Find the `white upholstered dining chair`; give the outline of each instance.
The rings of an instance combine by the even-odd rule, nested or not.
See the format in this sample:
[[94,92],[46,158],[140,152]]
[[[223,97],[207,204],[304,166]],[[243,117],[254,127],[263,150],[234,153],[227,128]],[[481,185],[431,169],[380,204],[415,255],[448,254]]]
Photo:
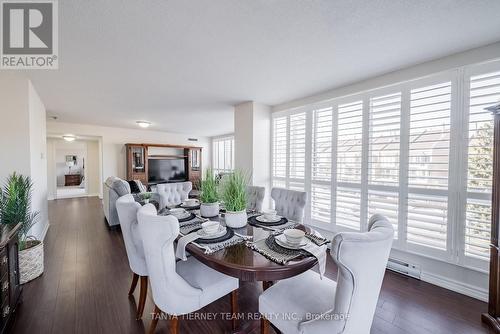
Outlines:
[[116,207],[127,254],[129,265],[133,273],[133,277],[131,286],[129,290],[129,296],[132,295],[136,287],[139,277],[141,281],[140,288],[140,294],[137,312],[137,320],[141,319],[144,309],[147,294],[148,282],[148,273],[144,253],[142,241],[140,233],[138,229],[137,216],[138,209],[142,206],[136,202],[130,193],[119,198],[116,202]]
[[271,193],[271,197],[274,201],[274,207],[278,214],[296,222],[302,222],[304,214],[304,210],[307,200],[307,193],[305,192],[298,191],[281,188],[272,188]]
[[164,208],[167,206],[173,206],[177,205],[181,203],[188,198],[189,194],[192,189],[192,182],[187,181],[185,182],[168,183],[160,184],[156,185],[156,191],[159,195],[160,199],[160,209]]
[[265,195],[265,187],[253,186],[247,186],[246,190],[247,196],[247,205],[246,209],[249,210],[253,210],[259,212],[263,211],[262,210],[262,206]]
[[281,281],[266,290],[259,298],[259,311],[266,319],[262,320],[262,333],[268,333],[269,321],[283,333],[318,334],[328,333],[359,334],[369,334],[377,303],[394,234],[392,225],[382,215],[373,215],[369,223],[369,231],[364,233],[352,232],[343,232],[336,234],[332,242],[331,255],[338,267],[337,283],[327,278],[320,279],[318,274],[311,270],[292,278]]
[[[139,228],[142,238],[152,291],[152,295],[155,306],[153,318],[149,333],[153,333],[156,327],[161,312],[167,313],[171,318],[172,323],[170,328],[174,333],[178,333],[179,325],[177,316],[194,312],[224,296],[231,293],[231,305],[233,314],[237,309],[237,290],[239,286],[239,280],[226,275],[212,269],[198,261],[193,257],[189,257],[187,261],[176,262],[173,242],[179,234],[179,224],[177,219],[171,215],[158,217],[156,209],[152,204],[147,204],[138,211]],[[233,327],[237,324],[233,320]]]

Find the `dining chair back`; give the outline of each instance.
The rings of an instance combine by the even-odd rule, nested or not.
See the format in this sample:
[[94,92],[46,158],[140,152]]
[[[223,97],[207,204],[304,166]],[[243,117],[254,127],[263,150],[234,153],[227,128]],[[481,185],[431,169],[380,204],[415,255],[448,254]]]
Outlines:
[[265,196],[265,187],[253,186],[247,186],[246,190],[247,194],[247,210],[253,210],[259,212],[263,211],[262,210],[263,201]]
[[302,222],[304,214],[304,210],[307,200],[307,193],[305,192],[298,191],[281,188],[272,188],[271,193],[271,197],[274,201],[275,206],[274,207],[278,214],[287,218],[294,221]]
[[123,195],[116,201],[116,205],[123,238],[128,259],[131,270],[135,273],[141,276],[147,276],[148,274],[141,237],[139,233],[137,219],[137,212],[141,206],[140,204],[136,202],[131,194]]
[[334,314],[348,315],[344,329],[344,333],[369,333],[373,319],[386,267],[394,236],[394,231],[392,226],[385,217],[375,214],[370,219],[367,233],[346,232],[338,233],[332,240],[331,255],[338,268]]
[[[334,236],[331,246],[331,255],[338,268],[337,282],[325,277],[321,278],[319,274],[311,270],[294,277],[280,281],[263,292],[259,298],[259,310],[264,316],[262,323],[263,333],[267,333],[270,322],[282,332],[292,334],[327,334],[332,333],[355,334],[369,334],[373,319],[394,235],[393,227],[384,216],[376,214],[369,221],[368,232],[340,232]],[[288,314],[294,314],[292,318],[284,316]]]
[[158,184],[156,187],[156,191],[160,197],[160,208],[164,208],[167,206],[172,206],[177,205],[181,203],[188,198],[189,194],[193,187],[190,181],[184,182],[170,183]]
[[140,276],[140,295],[137,307],[137,319],[141,319],[144,309],[146,300],[148,285],[148,273],[143,246],[143,244],[140,233],[138,229],[137,213],[141,205],[135,201],[132,194],[127,194],[120,197],[116,202],[116,208],[118,216],[129,264],[133,274],[132,282],[128,294],[130,297],[134,292]]
[[163,216],[158,216],[156,209],[152,204],[147,204],[139,210],[138,215],[139,227],[143,240],[146,261],[149,271],[150,280],[154,302],[161,310],[170,314],[182,314],[192,312],[198,305],[194,305],[193,300],[197,300],[201,293],[199,289],[193,287],[177,274],[174,244],[173,244],[179,233],[179,224],[177,218],[171,215]]

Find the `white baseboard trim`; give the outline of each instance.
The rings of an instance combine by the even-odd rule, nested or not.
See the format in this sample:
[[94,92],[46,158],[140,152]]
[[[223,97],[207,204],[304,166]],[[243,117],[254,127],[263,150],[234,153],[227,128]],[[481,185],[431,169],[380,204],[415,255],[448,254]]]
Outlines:
[[43,241],[44,240],[49,228],[50,224],[49,220],[47,220],[47,224],[46,222],[45,227],[41,234],[39,238],[39,240]]
[[421,280],[434,285],[468,296],[488,303],[488,290],[479,288],[465,283],[438,275],[425,272],[421,272]]

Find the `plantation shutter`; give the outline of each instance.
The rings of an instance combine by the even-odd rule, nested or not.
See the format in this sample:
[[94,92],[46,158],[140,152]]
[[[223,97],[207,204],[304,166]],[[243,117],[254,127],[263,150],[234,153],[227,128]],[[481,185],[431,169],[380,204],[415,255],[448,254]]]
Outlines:
[[273,119],[273,130],[272,153],[272,167],[273,187],[286,187],[287,167],[287,123],[287,117],[279,117]]
[[311,217],[313,220],[325,223],[330,223],[331,219],[331,182],[332,152],[332,138],[333,116],[333,107],[318,109],[313,111],[312,138],[312,159],[311,182]]
[[408,192],[407,241],[413,244],[443,250],[447,249],[448,180],[450,137],[451,83],[450,81],[410,90],[410,117],[408,181]]
[[336,205],[336,224],[342,226],[360,230],[361,208],[361,180],[362,158],[363,106],[363,101],[357,101],[351,103],[339,105],[338,108],[337,151],[337,162],[336,171],[337,182]]
[[294,190],[304,191],[305,167],[305,150],[306,146],[305,142],[306,122],[306,112],[291,115],[289,119],[289,127],[290,131],[289,142],[289,183],[288,188]]
[[384,215],[393,225],[395,232],[395,236],[397,239],[398,223],[399,189],[400,148],[401,102],[401,92],[370,98],[369,123],[368,194],[368,217],[376,213]]
[[465,255],[472,257],[489,260],[489,253],[491,214],[491,199],[493,164],[493,116],[483,109],[500,101],[500,71],[470,77],[469,87],[468,155],[467,196],[465,230]]

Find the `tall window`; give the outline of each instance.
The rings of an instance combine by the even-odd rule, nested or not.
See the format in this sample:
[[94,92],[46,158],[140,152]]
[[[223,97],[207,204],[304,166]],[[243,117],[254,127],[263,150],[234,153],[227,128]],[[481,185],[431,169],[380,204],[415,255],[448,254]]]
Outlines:
[[370,98],[368,143],[369,147],[368,162],[368,215],[370,216],[376,213],[382,214],[389,219],[393,226],[395,231],[395,239],[398,235],[399,178],[400,168],[400,138],[401,116],[401,92],[390,94],[386,94]]
[[489,255],[491,213],[491,196],[493,165],[493,116],[484,112],[484,108],[500,101],[500,71],[479,75],[471,76],[469,80],[468,156],[467,193],[465,235],[465,255],[481,259],[488,259]]
[[338,106],[337,147],[337,173],[336,212],[336,221],[338,225],[360,229],[361,209],[360,205],[362,157],[363,111],[363,101],[357,101],[344,104]]
[[450,140],[451,86],[450,81],[412,89],[410,93],[409,159],[408,174],[408,204],[407,239],[409,243],[445,250],[447,241],[448,183],[448,171]]
[[234,170],[234,136],[227,136],[229,137],[217,138],[213,139],[212,162],[213,170],[215,174],[228,173]]
[[483,108],[500,101],[500,61],[485,64],[469,66],[431,76],[320,103],[293,110],[273,114],[272,185],[306,191],[309,195],[305,219],[307,223],[334,230],[367,230],[369,217],[376,213],[385,215],[395,228],[393,248],[439,258],[450,263],[486,270],[489,256],[492,172],[492,145],[493,131],[492,116]]

